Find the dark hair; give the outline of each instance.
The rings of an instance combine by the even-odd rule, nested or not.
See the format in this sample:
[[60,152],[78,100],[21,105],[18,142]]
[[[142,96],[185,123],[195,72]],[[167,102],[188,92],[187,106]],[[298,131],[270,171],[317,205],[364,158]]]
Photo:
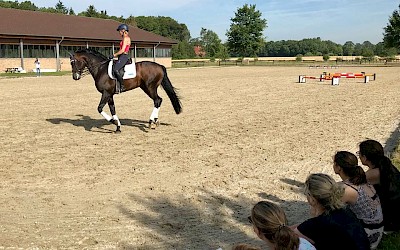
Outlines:
[[374,140],[364,140],[366,141],[361,142],[359,148],[360,146],[360,155],[361,155],[365,157],[376,167],[378,166],[383,157],[385,157],[385,153],[383,150],[382,144]]
[[288,226],[288,222],[285,214],[282,208],[275,204],[268,201],[261,201],[256,204],[253,208],[251,214],[251,219],[253,224],[259,231],[259,232],[265,236],[265,238],[275,245],[277,250],[289,250],[298,249],[299,245],[299,238],[297,234]]
[[362,156],[366,157],[366,159],[372,163],[374,168],[379,167],[383,164],[387,164],[387,160],[390,162],[389,158],[386,160],[385,158],[387,158],[384,154],[384,150],[382,145],[377,141],[373,140],[366,140],[362,142],[361,142],[359,146],[359,152]]
[[367,183],[366,175],[363,169],[358,165],[358,161],[357,157],[353,154],[349,152],[345,151],[339,151],[335,154],[334,159],[334,163],[342,169],[345,175],[349,177],[349,181],[353,184],[355,185],[359,185]]

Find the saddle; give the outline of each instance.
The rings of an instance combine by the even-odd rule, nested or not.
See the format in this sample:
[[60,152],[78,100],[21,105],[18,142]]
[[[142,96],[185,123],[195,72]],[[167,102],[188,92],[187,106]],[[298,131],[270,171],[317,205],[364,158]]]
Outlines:
[[[127,63],[120,71],[120,73],[123,78],[124,79],[128,79],[135,78],[136,76],[136,64],[134,63],[133,62],[131,58],[130,57]],[[115,60],[110,60],[108,67],[108,74],[111,79],[116,79],[112,72],[114,61]]]

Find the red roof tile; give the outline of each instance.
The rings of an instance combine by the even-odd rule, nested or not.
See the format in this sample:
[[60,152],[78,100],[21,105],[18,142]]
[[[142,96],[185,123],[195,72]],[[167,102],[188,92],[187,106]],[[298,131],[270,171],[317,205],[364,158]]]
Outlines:
[[[34,11],[30,11],[7,8],[0,8],[0,35],[41,37],[45,37],[58,39],[62,37],[65,39],[79,39],[92,40],[119,41],[120,37],[116,29],[120,23],[114,20],[59,14]],[[176,44],[176,41],[129,25],[130,31],[130,36],[133,43],[153,43]]]

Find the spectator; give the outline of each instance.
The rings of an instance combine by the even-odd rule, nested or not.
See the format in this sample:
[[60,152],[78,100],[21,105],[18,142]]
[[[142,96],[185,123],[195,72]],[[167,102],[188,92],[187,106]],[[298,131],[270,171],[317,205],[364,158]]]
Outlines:
[[36,76],[39,77],[41,76],[40,66],[41,68],[40,62],[38,58],[36,58],[35,62],[34,62],[36,70]]
[[344,187],[328,175],[319,173],[320,174],[311,174],[307,179],[305,183],[305,192],[310,208],[312,217],[299,225],[294,230],[299,236],[307,239],[318,249],[331,250],[329,249],[354,250],[359,250],[370,249],[370,247],[366,232],[357,218],[350,210],[345,208],[344,204],[341,200],[344,193]]
[[373,186],[367,183],[366,175],[363,169],[359,166],[357,157],[352,153],[345,151],[340,151],[335,154],[333,168],[336,174],[340,176],[345,186],[345,191],[342,199],[349,207],[361,222],[367,234],[370,243],[371,249],[376,249],[383,235],[383,218],[380,200]]
[[400,227],[400,217],[398,212],[400,209],[400,172],[392,163],[390,159],[384,155],[384,151],[382,145],[378,142],[374,140],[367,140],[360,143],[359,148],[359,157],[363,165],[367,166],[369,168],[366,172],[367,181],[375,187],[381,202],[384,222],[384,231],[399,231]]
[[292,250],[296,249],[303,250],[315,250],[314,246],[304,238],[300,238],[288,225],[287,219],[285,214],[282,208],[275,204],[267,201],[261,201],[256,204],[253,208],[249,220],[252,223],[254,231],[260,239],[266,243],[270,249],[281,250]]

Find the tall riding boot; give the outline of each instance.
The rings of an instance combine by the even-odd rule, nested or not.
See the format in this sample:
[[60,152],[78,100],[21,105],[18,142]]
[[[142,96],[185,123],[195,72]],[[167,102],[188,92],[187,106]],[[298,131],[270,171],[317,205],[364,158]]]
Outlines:
[[119,72],[120,71],[113,71],[114,75],[117,79],[116,93],[118,94],[125,91],[124,85],[123,83],[123,79]]

